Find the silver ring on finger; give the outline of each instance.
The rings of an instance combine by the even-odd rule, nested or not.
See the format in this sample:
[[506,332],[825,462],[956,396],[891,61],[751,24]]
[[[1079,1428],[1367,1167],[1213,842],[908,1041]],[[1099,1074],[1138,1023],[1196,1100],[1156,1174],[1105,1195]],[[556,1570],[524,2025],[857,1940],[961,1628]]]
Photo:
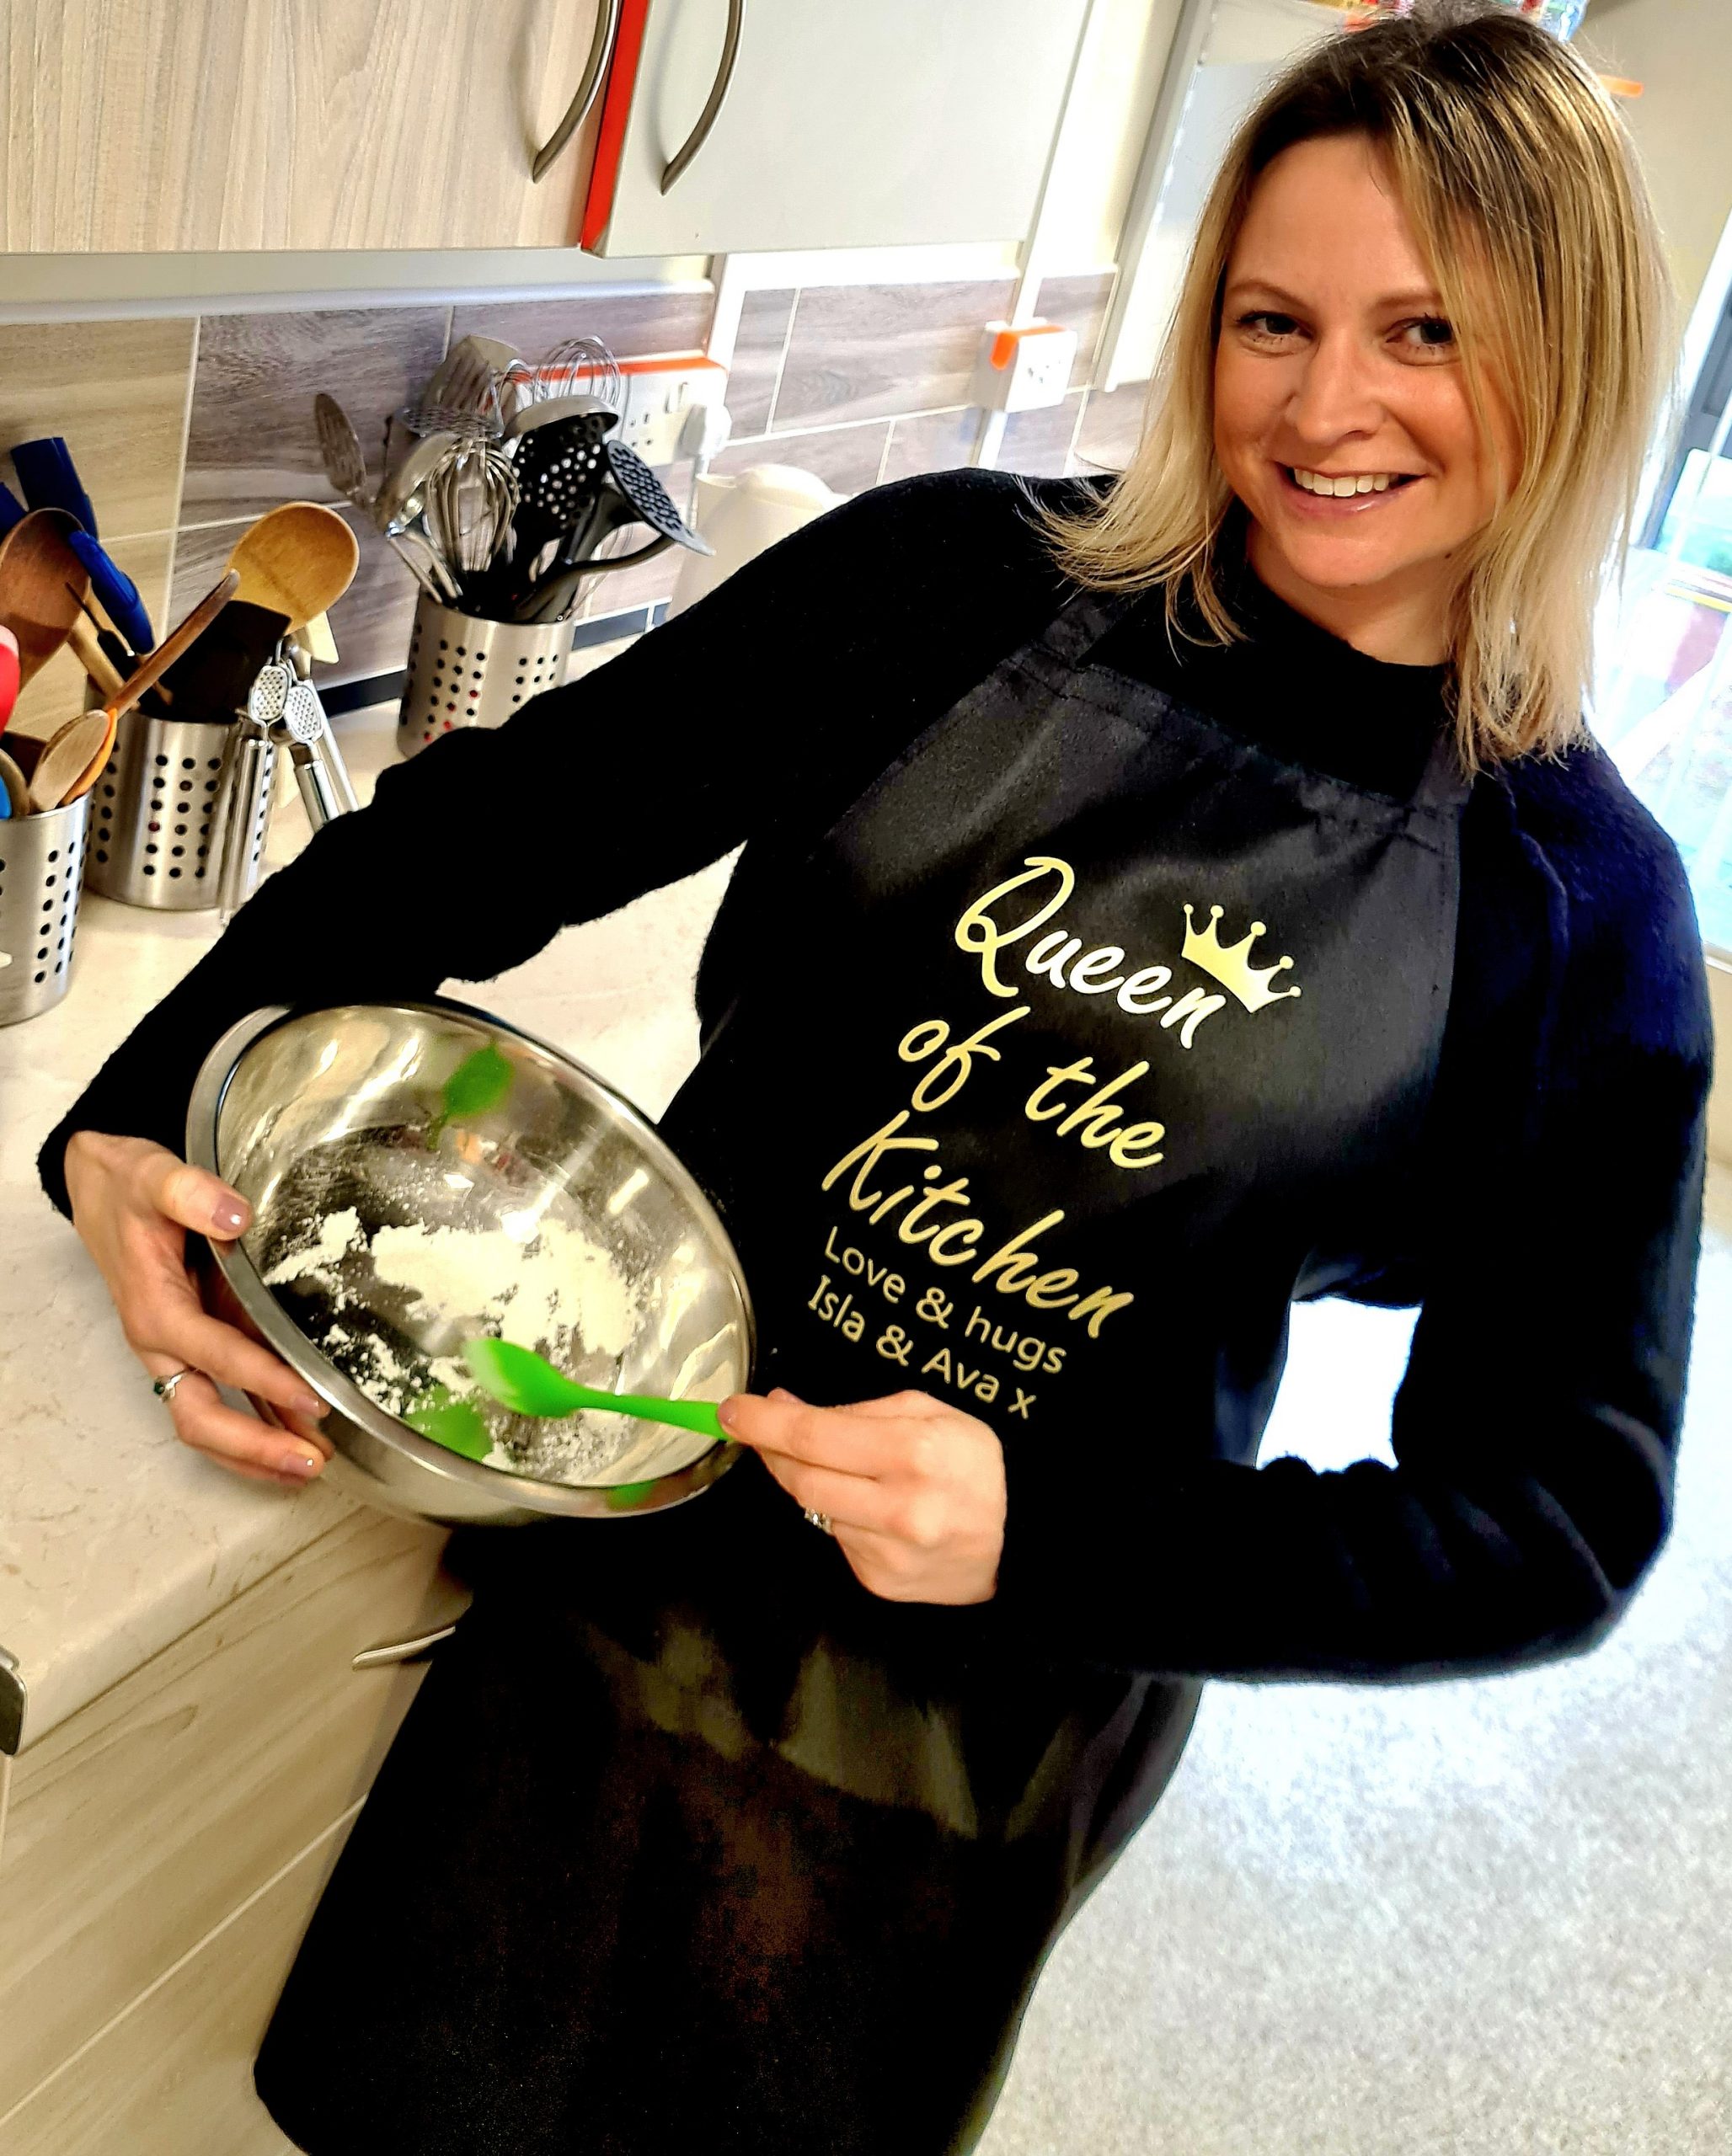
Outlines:
[[181,1382],[190,1375],[200,1374],[190,1367],[183,1367],[162,1378],[152,1380],[152,1390],[156,1396],[166,1404],[172,1405],[176,1390]]
[[831,1519],[827,1514],[810,1508],[803,1508],[803,1516],[806,1521],[826,1534],[833,1534],[834,1531]]

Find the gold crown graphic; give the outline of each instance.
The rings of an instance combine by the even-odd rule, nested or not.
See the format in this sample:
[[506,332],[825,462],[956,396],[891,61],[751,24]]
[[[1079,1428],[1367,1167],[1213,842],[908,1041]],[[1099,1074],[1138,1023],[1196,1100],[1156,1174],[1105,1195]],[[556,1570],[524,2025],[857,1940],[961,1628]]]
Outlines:
[[1254,1011],[1271,1002],[1298,996],[1302,992],[1297,985],[1277,992],[1267,985],[1278,972],[1294,964],[1291,957],[1282,955],[1273,967],[1260,970],[1251,967],[1248,958],[1254,941],[1265,933],[1265,923],[1255,921],[1241,943],[1224,949],[1216,939],[1216,925],[1224,910],[1218,905],[1211,906],[1207,927],[1199,934],[1192,921],[1192,907],[1187,901],[1184,907],[1187,925],[1182,955],[1213,976],[1235,996],[1248,1011]]

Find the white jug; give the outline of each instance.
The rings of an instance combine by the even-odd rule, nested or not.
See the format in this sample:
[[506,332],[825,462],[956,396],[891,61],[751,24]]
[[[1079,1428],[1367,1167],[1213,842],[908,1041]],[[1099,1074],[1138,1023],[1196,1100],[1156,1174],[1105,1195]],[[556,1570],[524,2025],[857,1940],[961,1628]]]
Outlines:
[[681,613],[745,562],[847,499],[810,472],[797,467],[766,463],[731,476],[700,478],[696,488],[696,526],[716,551],[712,557],[687,552],[670,605],[669,616]]

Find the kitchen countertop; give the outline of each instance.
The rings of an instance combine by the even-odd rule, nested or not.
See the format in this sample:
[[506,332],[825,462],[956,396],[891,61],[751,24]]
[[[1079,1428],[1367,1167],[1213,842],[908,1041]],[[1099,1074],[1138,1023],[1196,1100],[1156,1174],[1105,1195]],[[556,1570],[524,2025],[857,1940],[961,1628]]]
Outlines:
[[[84,894],[69,993],[52,1011],[0,1031],[0,1205],[9,1258],[0,1282],[0,1646],[16,1657],[29,1691],[25,1747],[331,1528],[352,1508],[319,1483],[296,1492],[239,1480],[179,1444],[125,1341],[101,1279],[72,1230],[41,1195],[34,1163],[40,1142],[109,1054],[208,949],[218,932],[215,912],[172,915],[129,907]],[[452,984],[452,992],[562,1047],[657,1118],[698,1057],[692,984],[703,940],[732,867],[731,857],[601,921],[565,931],[532,961],[473,990]],[[363,802],[378,771],[395,758],[393,705],[339,720],[337,734]],[[266,873],[295,856],[310,835],[292,781],[275,798]],[[581,654],[575,672],[612,654]]]

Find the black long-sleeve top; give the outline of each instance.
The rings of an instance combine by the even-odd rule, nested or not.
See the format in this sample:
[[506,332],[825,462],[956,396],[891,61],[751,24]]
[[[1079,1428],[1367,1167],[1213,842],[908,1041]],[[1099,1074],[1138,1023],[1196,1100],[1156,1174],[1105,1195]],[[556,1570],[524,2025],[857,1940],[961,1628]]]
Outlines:
[[[994,1602],[947,1620],[1119,1666],[1199,1676],[1403,1680],[1505,1668],[1590,1647],[1617,1621],[1666,1535],[1691,1335],[1713,1045],[1700,937],[1677,850],[1591,744],[1557,763],[1527,758],[1477,781],[1463,814],[1457,960],[1441,1064],[1403,1246],[1330,1291],[1421,1310],[1390,1433],[1395,1459],[1323,1473],[1296,1460],[1152,1467],[1141,1500],[1077,1532],[1030,1465],[1011,1480],[1004,1557]],[[110,1059],[41,1150],[44,1187],[65,1211],[64,1141],[78,1127],[142,1134],[180,1152],[191,1081],[216,1036],[259,1006],[419,996],[492,977],[532,956],[564,926],[595,918],[746,846],[699,974],[698,1011],[707,1030],[754,900],[908,743],[1053,614],[1068,590],[1027,518],[1024,483],[1002,474],[957,472],[876,489],[805,528],[594,675],[537,701],[498,732],[456,732],[382,777],[370,807],[333,823],[252,899],[217,945]],[[1154,603],[1113,629],[1111,660],[1280,755],[1379,791],[1405,793],[1440,723],[1443,670],[1375,661],[1281,603],[1240,564],[1235,588],[1252,639],[1220,649],[1169,640]],[[583,800],[638,803],[633,815],[571,819]],[[307,923],[341,916],[341,937],[308,935]],[[1036,497],[1083,483],[1032,482]]]

